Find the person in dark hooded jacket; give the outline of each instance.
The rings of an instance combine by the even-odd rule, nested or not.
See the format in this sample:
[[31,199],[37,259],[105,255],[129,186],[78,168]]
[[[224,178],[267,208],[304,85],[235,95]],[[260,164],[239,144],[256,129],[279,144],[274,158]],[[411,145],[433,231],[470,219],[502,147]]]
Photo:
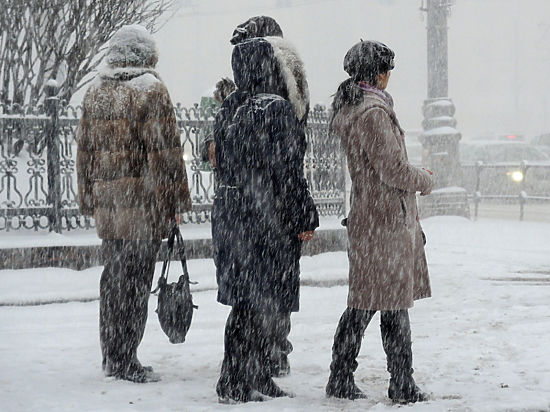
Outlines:
[[280,37],[252,38],[236,45],[232,57],[232,66],[237,90],[225,100],[215,120],[214,133],[219,182],[212,213],[212,229],[218,289],[218,302],[232,306],[225,330],[225,353],[217,389],[220,400],[246,401],[262,399],[260,394],[274,397],[287,395],[272,381],[269,358],[272,344],[284,314],[299,310],[299,261],[302,241],[311,239],[318,224],[318,215],[303,174],[303,160],[306,147],[306,140],[301,121],[307,110],[307,96],[292,72],[296,70],[297,54],[291,45]]
[[[252,38],[272,36],[275,37],[283,37],[283,32],[276,20],[268,16],[255,16],[238,25],[233,32],[230,42],[233,46]],[[216,167],[214,154],[215,150],[214,138],[212,134],[206,136],[201,145],[201,157],[203,161],[211,163],[214,168]],[[214,99],[221,104],[225,99],[235,88],[234,82],[227,78],[222,78],[216,85],[216,89],[214,93]]]
[[[270,358],[272,376],[277,377],[287,376],[290,372],[290,364],[287,356],[292,352],[293,347],[288,337],[291,330],[291,312],[281,313],[281,321],[276,323],[277,330],[272,333],[273,340]],[[282,29],[274,19],[268,16],[255,16],[238,25],[234,31],[230,40],[230,44],[237,45],[252,38],[261,37],[283,37]],[[293,53],[286,56],[294,56],[294,60],[286,65],[295,81],[297,94],[301,96],[301,102],[298,106],[300,126],[305,130],[309,108],[309,97],[306,77],[302,63],[297,54]],[[202,161],[209,161],[215,170],[216,166],[214,137],[212,132],[204,141],[201,151]],[[230,95],[224,91],[234,90],[234,83],[227,79],[217,82],[215,96],[223,101]]]

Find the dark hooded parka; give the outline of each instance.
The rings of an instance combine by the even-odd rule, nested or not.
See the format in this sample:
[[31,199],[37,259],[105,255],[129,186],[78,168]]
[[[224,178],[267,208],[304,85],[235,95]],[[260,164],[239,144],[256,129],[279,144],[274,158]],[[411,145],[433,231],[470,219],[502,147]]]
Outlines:
[[301,243],[297,234],[318,228],[318,215],[303,174],[303,160],[306,147],[304,128],[301,122],[307,111],[307,87],[301,61],[292,46],[281,37],[253,38],[235,46],[232,58],[232,66],[237,90],[225,100],[215,120],[214,133],[220,187],[217,192],[212,215],[214,251],[218,285],[218,302],[225,304],[253,310],[297,311],[299,304],[299,262]]
[[237,26],[234,31],[230,40],[230,44],[236,45],[252,38],[265,37],[283,37],[283,32],[276,20],[268,16],[254,16]]

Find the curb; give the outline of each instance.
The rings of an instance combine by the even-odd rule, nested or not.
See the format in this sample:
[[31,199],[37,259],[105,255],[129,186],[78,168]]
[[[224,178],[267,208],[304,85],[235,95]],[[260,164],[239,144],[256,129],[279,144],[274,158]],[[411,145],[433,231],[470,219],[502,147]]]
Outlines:
[[[53,246],[20,248],[0,249],[0,270],[15,269],[41,268],[45,267],[66,268],[76,270],[81,270],[96,266],[102,266],[101,251],[101,246],[97,245],[89,246]],[[302,256],[310,256],[322,253],[347,250],[347,236],[346,229],[337,229],[317,230],[313,239],[302,246]],[[212,238],[206,239],[189,239],[184,241],[187,259],[203,259],[212,257]],[[166,242],[163,242],[156,261],[164,261],[167,256]]]

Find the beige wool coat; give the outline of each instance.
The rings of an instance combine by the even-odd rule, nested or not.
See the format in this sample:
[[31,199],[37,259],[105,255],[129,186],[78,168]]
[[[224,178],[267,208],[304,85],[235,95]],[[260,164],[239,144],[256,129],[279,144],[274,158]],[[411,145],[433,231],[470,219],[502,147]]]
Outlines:
[[352,183],[352,197],[348,223],[349,249],[349,284],[348,307],[370,310],[397,310],[411,308],[414,300],[431,296],[429,277],[417,209],[415,193],[431,190],[433,181],[429,173],[408,163],[404,140],[404,134],[393,110],[382,98],[370,91],[365,91],[364,100],[360,104],[344,106],[333,119],[333,130],[341,139],[345,150]]
[[78,130],[77,171],[80,213],[95,218],[98,236],[103,239],[158,240],[168,236],[170,218],[191,209],[191,201],[181,145],[172,104],[167,89],[154,72],[144,69],[120,68],[105,75],[89,88],[83,101],[83,111]]

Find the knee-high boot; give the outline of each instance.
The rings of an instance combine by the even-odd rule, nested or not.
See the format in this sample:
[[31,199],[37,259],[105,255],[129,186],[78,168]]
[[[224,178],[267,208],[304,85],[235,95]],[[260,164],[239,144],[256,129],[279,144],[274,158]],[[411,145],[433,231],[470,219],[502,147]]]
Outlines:
[[251,336],[254,332],[252,325],[253,312],[237,308],[233,308],[228,317],[225,328],[224,345],[224,358],[222,363],[221,372],[216,388],[217,393],[220,399],[229,399],[239,402],[248,402],[253,389],[252,374],[250,368],[255,366],[254,350]]
[[381,332],[383,345],[387,358],[387,365],[388,371],[391,375],[388,393],[389,398],[398,403],[404,403],[424,401],[428,399],[427,394],[423,393],[416,385],[412,376],[413,372],[412,363],[412,346],[409,317],[407,310],[400,310],[396,311],[385,311],[381,312]]
[[332,361],[330,367],[330,375],[326,390],[327,396],[351,399],[366,398],[364,394],[355,384],[353,374],[358,365],[356,359],[360,350],[363,337],[365,330],[376,311],[370,311],[354,309],[348,307],[341,316],[334,338],[332,353]]

